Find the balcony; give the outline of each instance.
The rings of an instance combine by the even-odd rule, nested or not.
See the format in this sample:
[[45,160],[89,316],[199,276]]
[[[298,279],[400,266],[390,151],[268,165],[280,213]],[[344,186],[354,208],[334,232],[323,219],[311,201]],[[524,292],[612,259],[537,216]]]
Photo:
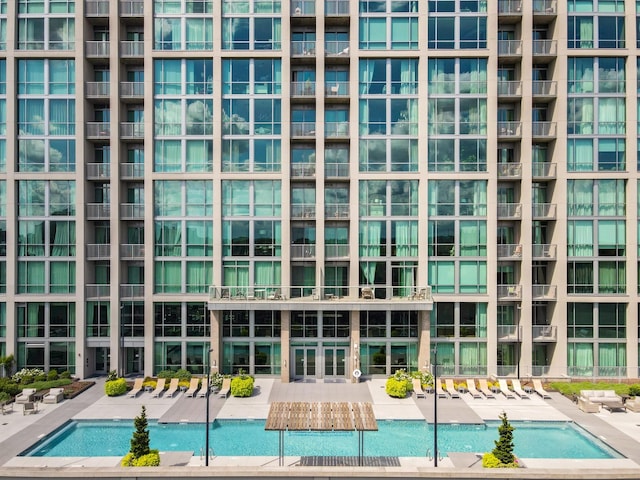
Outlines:
[[91,99],[108,99],[110,96],[110,82],[85,82],[85,94],[86,98]]
[[120,163],[120,175],[122,179],[127,180],[138,180],[144,178],[144,164],[140,163]]
[[325,98],[328,100],[336,99],[345,100],[349,100],[349,82],[334,82],[325,84]]
[[345,219],[349,218],[349,204],[325,204],[325,218],[327,219],[336,218],[340,218]]
[[291,138],[304,138],[315,137],[316,133],[316,126],[315,122],[292,122],[291,127]]
[[295,40],[291,42],[291,57],[309,57],[310,59],[314,59],[316,54],[316,41],[299,41]]
[[87,139],[92,140],[109,140],[111,132],[110,131],[110,123],[106,122],[87,122],[85,126],[85,134]]
[[304,82],[291,82],[291,91],[290,95],[294,98],[314,98],[316,94],[316,82],[306,81]]
[[86,215],[88,220],[110,220],[110,204],[98,203],[88,203],[86,209]]
[[520,301],[522,297],[522,285],[497,285],[498,290],[497,295],[499,301]]
[[120,205],[120,215],[123,220],[140,220],[144,219],[144,205],[135,203],[125,203]]
[[536,203],[532,205],[532,216],[534,220],[556,220],[556,204],[548,203]]
[[126,99],[135,99],[144,100],[144,82],[120,82],[120,97]]
[[110,285],[106,284],[87,284],[85,288],[86,294],[87,299],[93,300],[100,299],[109,299],[110,295]]
[[325,0],[325,16],[330,17],[349,17],[349,12],[350,12],[348,0]]
[[124,59],[129,58],[138,58],[142,59],[144,56],[144,41],[120,41],[120,57]]
[[86,244],[86,254],[87,260],[102,260],[110,258],[110,244]]
[[291,163],[291,178],[311,178],[315,177],[316,169],[315,164],[307,163]]
[[109,0],[85,0],[85,17],[109,17]]
[[86,173],[87,179],[92,180],[102,180],[110,178],[110,163],[91,163],[86,165]]
[[498,81],[497,88],[497,93],[500,98],[500,102],[507,101],[510,99],[517,100],[521,98],[522,94],[522,81]]
[[145,124],[141,122],[122,122],[120,125],[120,137],[125,140],[137,140],[144,139],[144,130]]
[[522,244],[498,244],[497,247],[497,255],[499,260],[515,260],[517,261],[522,259]]
[[334,57],[338,56],[349,57],[349,41],[325,41],[325,56],[330,57]]
[[546,40],[533,40],[532,45],[532,52],[534,57],[536,57],[536,61],[540,59],[540,57],[555,57],[557,54],[557,41],[545,39]]
[[514,138],[520,138],[521,136],[522,125],[521,122],[498,122],[497,128],[498,132],[498,137],[503,139]]
[[144,285],[136,284],[121,284],[119,289],[120,291],[120,295],[121,299],[129,299],[133,298],[142,299],[144,296]]
[[349,164],[341,163],[325,163],[325,178],[349,178]]
[[316,11],[316,7],[315,0],[295,0],[291,2],[291,17],[315,17]]
[[539,141],[544,140],[552,140],[556,138],[557,132],[557,126],[556,122],[532,122],[532,136],[534,139]]
[[510,342],[519,342],[522,337],[522,331],[520,326],[516,325],[497,325],[497,337],[499,341]]
[[552,180],[556,178],[557,165],[554,163],[544,162],[539,163],[532,163],[532,176],[534,180]]
[[533,300],[540,301],[555,301],[557,298],[557,289],[555,285],[532,285],[532,296]]
[[337,310],[362,309],[365,302],[367,310],[384,311],[389,309],[407,311],[432,310],[433,302],[430,287],[352,286],[318,287],[298,287],[275,285],[250,286],[246,285],[228,285],[219,287],[209,286],[209,310],[257,310],[291,308],[304,310],[309,309],[322,309]]
[[345,139],[349,139],[349,121],[345,122],[325,122],[325,138]]
[[517,220],[522,218],[522,205],[518,203],[499,203],[497,207],[498,209],[497,215],[499,219],[504,219],[502,220],[511,219]]
[[316,204],[310,204],[308,205],[291,205],[291,219],[316,219]]
[[350,247],[349,245],[337,244],[339,245],[325,245],[325,257],[333,259],[336,258],[345,258],[349,257]]
[[292,259],[310,258],[315,258],[316,254],[316,245],[310,244],[302,244],[304,245],[296,244],[292,244],[290,250],[290,254]]
[[556,4],[556,0],[534,0],[532,9],[535,16],[544,15],[551,15],[555,16],[557,11]]
[[557,342],[557,327],[553,325],[532,325],[532,340],[539,342]]
[[120,17],[144,17],[144,0],[120,0]]
[[498,173],[498,177],[501,179],[521,179],[522,175],[522,163],[500,163],[497,165]]
[[518,16],[522,16],[522,0],[498,0],[498,14],[501,16],[511,16],[513,15]]
[[99,58],[108,59],[110,54],[110,45],[109,41],[85,41],[85,58]]
[[502,57],[522,57],[522,40],[498,40],[498,55],[503,59]]
[[557,97],[557,81],[532,81],[532,96],[537,100],[550,100]]
[[136,260],[144,258],[144,244],[120,244],[120,255],[121,259],[126,260]]
[[534,260],[556,260],[557,256],[557,246],[554,244],[532,244],[532,256]]

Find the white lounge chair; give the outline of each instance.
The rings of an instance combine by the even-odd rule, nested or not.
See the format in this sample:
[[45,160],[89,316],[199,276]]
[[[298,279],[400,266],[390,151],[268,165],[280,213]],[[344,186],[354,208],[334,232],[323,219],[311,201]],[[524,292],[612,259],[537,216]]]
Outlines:
[[43,396],[42,402],[46,404],[56,404],[64,399],[64,388],[51,388],[47,394]]
[[134,381],[134,385],[131,391],[128,392],[128,397],[133,398],[134,398],[142,391],[143,387],[143,383],[144,379],[142,378],[138,378]]
[[158,379],[157,384],[155,389],[152,393],[152,397],[157,398],[164,392],[164,388],[166,383],[166,379],[162,378]]
[[223,381],[221,388],[217,395],[222,398],[222,397],[227,398],[230,392],[230,388],[231,380],[230,378],[224,378]]
[[477,389],[475,385],[475,380],[473,379],[467,379],[467,389],[473,398],[482,398],[481,394]]
[[526,399],[530,398],[528,394],[524,391],[518,379],[513,379],[511,383],[512,383],[513,390],[516,395],[517,395],[522,399]]
[[421,382],[419,378],[414,378],[412,379],[413,389],[415,393],[416,397],[417,398],[426,398],[425,392],[422,388]]
[[210,387],[208,382],[206,378],[202,380],[202,385],[197,395],[200,398],[202,398],[206,396],[208,391]]
[[23,404],[33,402],[33,396],[36,392],[36,389],[32,388],[27,388],[29,389],[23,389],[21,393],[16,396],[14,402],[18,404]]
[[186,397],[194,397],[197,393],[199,385],[199,379],[194,377],[195,378],[191,378],[189,387],[185,394]]
[[505,379],[499,379],[498,382],[499,384],[499,388],[501,392],[506,398],[511,399],[515,399],[515,395],[509,390],[507,383]]
[[179,379],[177,378],[172,378],[168,389],[164,395],[166,397],[173,397],[177,392],[179,388]]
[[495,396],[489,387],[486,379],[479,379],[479,384],[481,393],[487,398],[495,398]]
[[447,391],[451,398],[460,398],[460,394],[456,391],[453,379],[445,379],[445,384]]
[[548,399],[552,398],[551,396],[543,387],[541,380],[537,379],[533,379],[533,385],[535,392],[543,398]]
[[442,398],[446,398],[447,396],[447,394],[442,387],[441,381],[439,380],[435,382],[435,388],[437,396]]

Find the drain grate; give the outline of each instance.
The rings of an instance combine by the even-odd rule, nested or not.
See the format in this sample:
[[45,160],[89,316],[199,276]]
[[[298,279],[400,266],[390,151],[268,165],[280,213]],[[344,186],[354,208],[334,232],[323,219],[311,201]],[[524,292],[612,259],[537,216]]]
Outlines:
[[[359,458],[355,456],[306,456],[301,457],[299,465],[303,466],[359,466]],[[362,466],[389,467],[400,467],[399,457],[377,456],[364,456],[362,459]]]

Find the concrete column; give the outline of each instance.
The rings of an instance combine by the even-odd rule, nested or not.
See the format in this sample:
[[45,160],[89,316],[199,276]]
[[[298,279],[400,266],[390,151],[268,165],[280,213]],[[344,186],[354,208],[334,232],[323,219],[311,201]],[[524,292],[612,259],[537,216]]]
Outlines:
[[290,383],[290,369],[293,367],[289,365],[290,355],[290,332],[291,312],[288,310],[281,310],[281,334],[280,338],[281,342],[281,383]]

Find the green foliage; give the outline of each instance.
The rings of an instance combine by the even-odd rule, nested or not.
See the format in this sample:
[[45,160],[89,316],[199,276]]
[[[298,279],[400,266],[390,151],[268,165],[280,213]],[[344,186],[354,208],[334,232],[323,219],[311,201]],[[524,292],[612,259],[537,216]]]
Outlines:
[[640,384],[633,384],[629,386],[629,395],[634,396],[640,396]]
[[211,386],[219,389],[222,385],[224,377],[224,375],[218,372],[214,372],[216,373],[210,375],[210,384]]
[[21,392],[21,388],[19,384],[10,378],[0,378],[0,392],[5,392],[12,396],[14,396]]
[[592,382],[550,382],[550,388],[566,396],[579,395],[581,390],[614,390],[619,395],[625,395],[629,394],[629,389],[630,385],[626,384],[618,383]]
[[141,414],[134,419],[135,430],[132,438],[130,442],[130,451],[133,455],[134,459],[138,459],[150,453],[150,443],[148,425],[146,414],[146,409],[143,404],[141,411]]
[[137,459],[133,455],[132,453],[128,453],[121,461],[121,466],[126,467],[158,466],[160,465],[160,456],[158,450],[151,450],[149,454],[143,456]]
[[155,376],[159,379],[161,378],[168,379],[172,379],[175,374],[175,372],[171,370],[162,370]]
[[67,370],[66,370],[60,373],[60,379],[71,379],[71,373]]
[[422,386],[425,387],[425,386],[433,388],[434,384],[434,380],[433,376],[430,372],[424,371],[415,371],[411,373],[411,377],[419,379]]
[[42,390],[46,389],[53,388],[63,387],[72,383],[71,379],[59,379],[57,380],[53,380],[49,381],[47,380],[35,382],[28,384],[24,385],[20,385],[20,388],[33,388],[37,390]]
[[[44,371],[42,369],[34,368],[24,368],[12,375],[12,378],[15,382],[23,384],[32,383],[34,378],[41,375],[44,375]],[[24,381],[26,376],[28,381]]]
[[117,378],[119,379],[105,382],[105,394],[111,397],[115,396],[119,396],[125,394],[127,390],[127,384],[125,378]]
[[412,376],[408,374],[405,370],[400,369],[395,372],[393,376],[389,377],[385,386],[385,391],[389,396],[397,398],[405,398],[408,392],[413,391],[412,380]]
[[116,370],[110,370],[107,375],[107,382],[116,380],[118,379],[118,375]]
[[509,424],[506,413],[504,410],[499,417],[502,421],[502,424],[498,427],[499,437],[498,441],[494,441],[495,447],[491,453],[503,464],[509,464],[514,463],[515,457],[513,453],[514,448],[513,439],[513,433],[514,427]]
[[485,453],[482,458],[482,466],[485,468],[518,468],[519,466],[516,459],[513,463],[505,464],[501,463],[497,457],[491,453]]
[[125,455],[121,461],[121,466],[126,467],[130,467],[134,466],[135,457],[134,459],[132,452],[131,454],[130,452]]
[[42,382],[47,381],[47,375],[43,372],[40,374],[36,375],[33,379],[34,382]]
[[231,395],[235,397],[249,397],[253,394],[254,386],[254,378],[248,375],[241,374],[241,375],[234,377],[231,381]]
[[179,369],[175,374],[173,378],[177,378],[181,381],[184,381],[189,382],[192,376],[192,375],[188,370],[184,369]]
[[20,385],[24,386],[27,385],[34,383],[36,377],[34,377],[30,375],[23,375],[20,379]]
[[47,381],[53,381],[58,379],[59,377],[57,370],[53,369],[49,371],[47,375]]
[[0,403],[4,403],[10,400],[12,397],[10,394],[4,391],[0,391]]

